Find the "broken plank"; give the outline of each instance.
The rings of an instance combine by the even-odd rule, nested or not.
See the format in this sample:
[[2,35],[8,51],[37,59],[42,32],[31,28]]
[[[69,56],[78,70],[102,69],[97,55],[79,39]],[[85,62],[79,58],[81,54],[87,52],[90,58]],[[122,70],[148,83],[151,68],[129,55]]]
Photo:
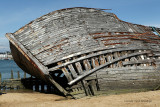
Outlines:
[[118,58],[106,63],[107,64],[100,65],[100,66],[93,69],[88,72],[86,72],[79,76],[75,79],[68,83],[70,85],[72,85],[78,81],[92,74],[98,70],[103,68],[109,65],[114,63],[115,62],[119,61],[126,58],[139,55],[150,53],[152,52],[150,51],[145,51],[143,52],[138,52],[123,56]]

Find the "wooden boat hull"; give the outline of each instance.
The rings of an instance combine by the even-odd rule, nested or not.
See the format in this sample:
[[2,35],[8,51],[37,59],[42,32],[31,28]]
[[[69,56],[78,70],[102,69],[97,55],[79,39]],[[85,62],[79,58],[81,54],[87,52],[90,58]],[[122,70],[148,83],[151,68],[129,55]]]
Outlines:
[[11,52],[13,56],[13,58],[16,63],[21,69],[29,74],[31,74],[31,75],[36,77],[42,79],[42,80],[47,82],[47,81],[44,74],[38,67],[39,66],[33,65],[35,64],[30,62],[32,61],[30,60],[23,55],[15,46],[16,45],[13,45],[10,41],[10,46]]
[[133,89],[153,89],[159,85],[160,81],[160,72],[159,68],[160,60],[160,47],[159,36],[154,34],[153,31],[156,29],[158,33],[160,30],[159,28],[154,28],[146,26],[128,23],[120,20],[117,16],[112,13],[108,13],[97,9],[89,8],[79,8],[72,8],[55,11],[41,17],[33,21],[20,29],[14,33],[6,35],[10,42],[10,46],[13,57],[18,66],[28,73],[49,83],[50,83],[66,96],[70,95],[75,98],[83,97],[85,96],[102,94],[110,90]]

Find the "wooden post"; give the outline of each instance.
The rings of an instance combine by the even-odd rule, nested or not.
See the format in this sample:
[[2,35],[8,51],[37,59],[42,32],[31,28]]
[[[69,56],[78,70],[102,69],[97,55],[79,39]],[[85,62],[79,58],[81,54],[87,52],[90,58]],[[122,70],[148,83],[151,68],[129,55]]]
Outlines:
[[18,78],[19,79],[20,79],[20,75],[19,71],[17,72]]
[[11,69],[11,79],[14,79],[13,75],[13,71]]
[[35,91],[39,91],[39,79],[36,78],[35,81]]
[[1,85],[1,79],[2,77],[0,72],[0,74],[0,87]]
[[29,79],[28,84],[27,82],[28,86],[27,85],[28,88],[33,90],[33,84],[35,84],[35,81],[33,81],[32,75]]
[[26,78],[26,72],[24,72],[24,78]]
[[47,85],[47,92],[50,93],[51,91],[51,85]]
[[41,83],[41,92],[44,92],[44,83]]

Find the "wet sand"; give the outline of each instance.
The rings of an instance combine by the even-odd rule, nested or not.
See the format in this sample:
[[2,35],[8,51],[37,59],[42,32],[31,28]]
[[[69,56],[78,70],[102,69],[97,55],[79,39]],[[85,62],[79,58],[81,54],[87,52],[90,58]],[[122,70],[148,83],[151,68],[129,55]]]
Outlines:
[[66,100],[64,97],[52,94],[47,94],[35,92],[33,93],[9,93],[1,95],[0,96],[0,107],[160,107],[160,90],[156,91],[153,91],[136,93],[132,93],[116,95],[100,96],[90,97],[78,99],[76,100],[72,99]]

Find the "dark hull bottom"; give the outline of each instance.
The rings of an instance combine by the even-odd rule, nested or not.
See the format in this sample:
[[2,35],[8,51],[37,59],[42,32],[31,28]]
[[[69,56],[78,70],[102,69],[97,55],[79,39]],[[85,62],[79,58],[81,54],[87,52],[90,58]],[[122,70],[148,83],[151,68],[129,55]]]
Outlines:
[[10,47],[12,54],[14,60],[19,67],[25,72],[42,80],[47,82],[48,80],[49,82],[48,77],[47,79],[42,71],[40,71],[40,69],[33,63],[35,62],[32,62],[28,57],[27,59],[26,55],[22,54],[23,53],[18,50],[20,49],[18,49],[11,43],[10,42]]

